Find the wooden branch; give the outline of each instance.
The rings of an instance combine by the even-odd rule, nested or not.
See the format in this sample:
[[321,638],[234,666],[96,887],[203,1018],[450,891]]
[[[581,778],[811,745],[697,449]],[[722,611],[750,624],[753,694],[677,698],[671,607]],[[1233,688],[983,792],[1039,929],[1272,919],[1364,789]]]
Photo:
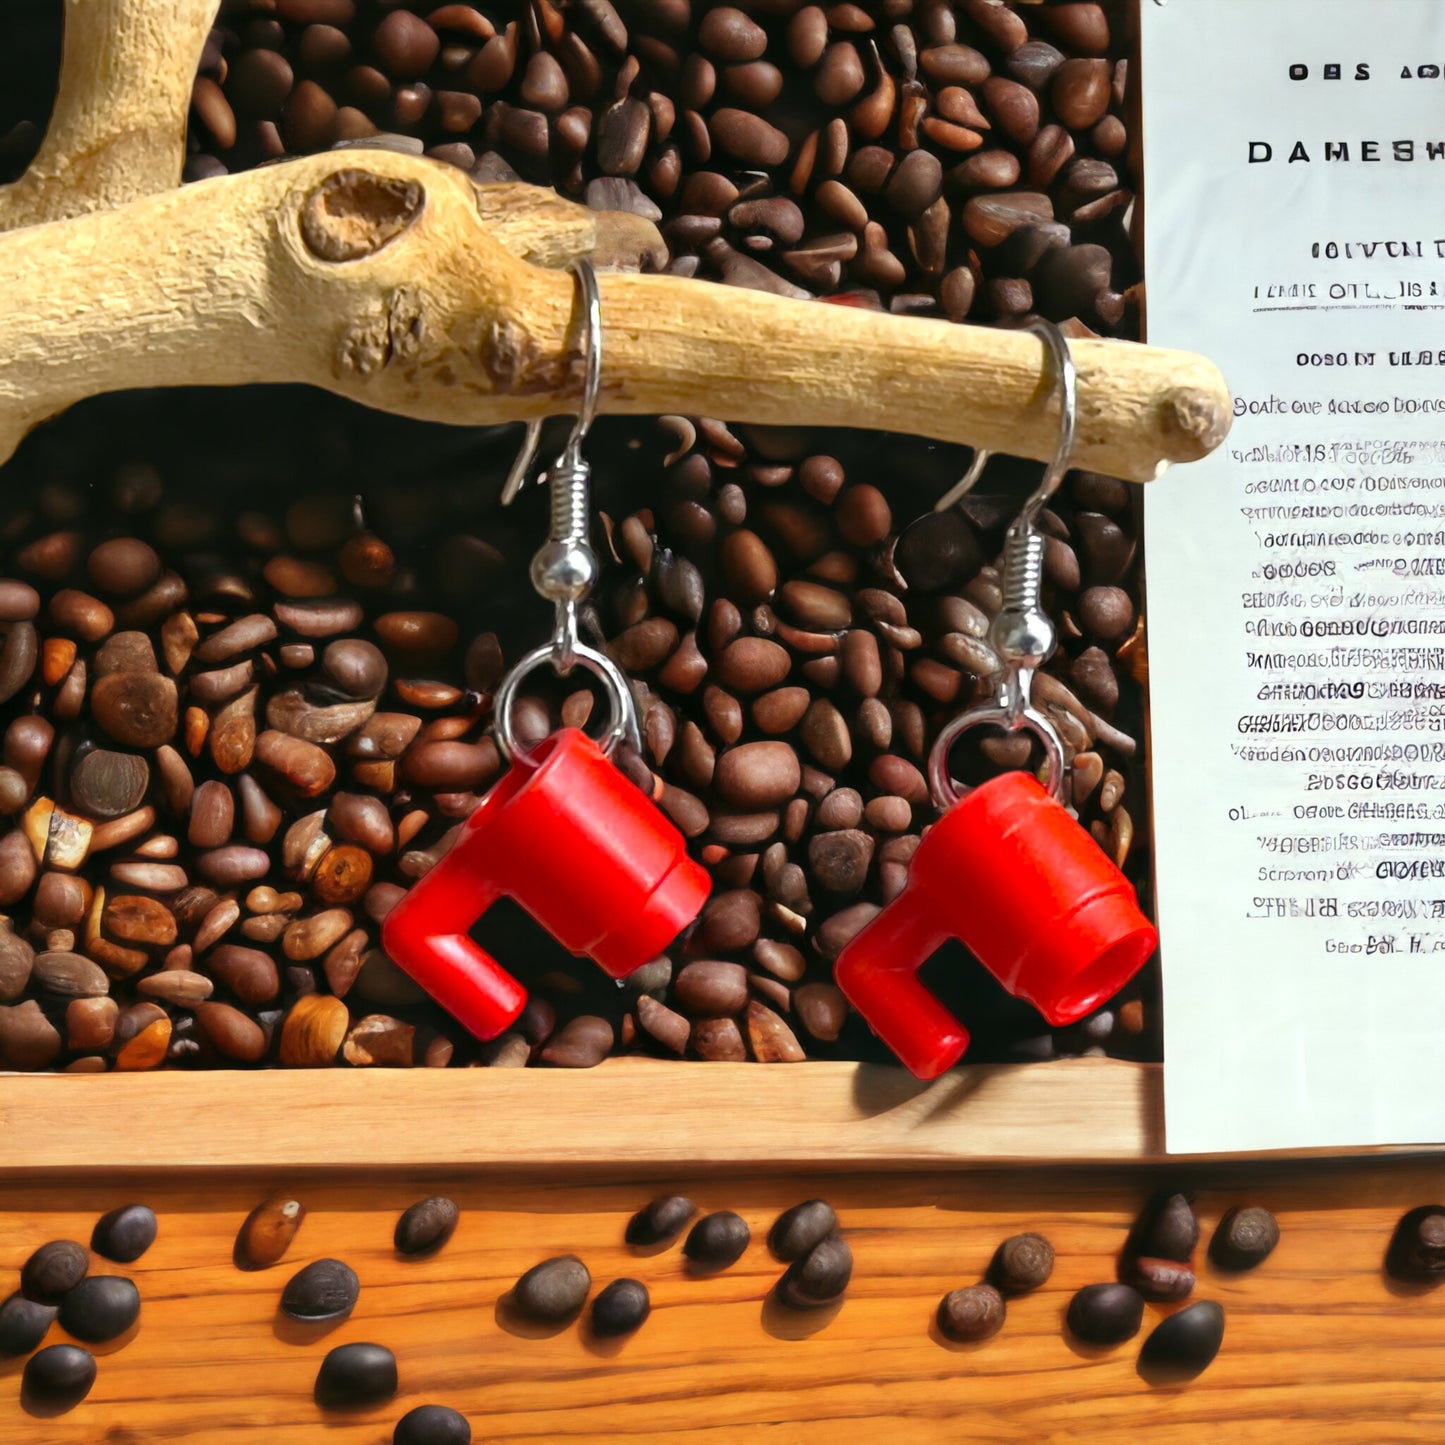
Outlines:
[[43,144],[24,177],[0,190],[0,231],[112,208],[180,185],[189,102],[201,52],[217,11],[217,0],[66,0],[62,64],[56,102]]
[[[555,204],[502,208],[453,167],[379,150],[323,154],[198,184],[112,210],[0,236],[0,293],[10,298],[0,322],[0,459],[7,458],[30,427],[86,396],[127,387],[304,381],[396,414],[476,426],[570,411],[581,389],[572,279],[519,258],[557,259]],[[611,275],[601,284],[606,349],[601,410],[617,413],[696,412],[741,422],[886,428],[1046,459],[1054,447],[1055,411],[1041,343],[1027,334],[874,314],[660,276]],[[1212,363],[1190,354],[1103,341],[1078,341],[1079,421],[1075,465],[1143,481],[1169,463],[1201,457],[1228,432],[1229,394]]]

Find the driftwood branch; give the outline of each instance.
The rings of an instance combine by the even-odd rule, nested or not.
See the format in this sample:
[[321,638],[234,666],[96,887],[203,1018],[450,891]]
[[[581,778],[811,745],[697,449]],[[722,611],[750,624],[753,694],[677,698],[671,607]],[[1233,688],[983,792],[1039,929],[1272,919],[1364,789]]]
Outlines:
[[[393,413],[474,426],[569,411],[580,391],[571,278],[522,259],[564,260],[557,199],[522,208],[444,165],[382,151],[325,154],[187,187],[117,208],[0,237],[0,293],[12,299],[0,319],[0,457],[8,456],[30,427],[86,396],[128,387],[304,381]],[[1056,425],[1041,343],[1023,334],[871,314],[661,276],[609,275],[601,283],[606,352],[601,409],[616,413],[691,412],[762,423],[883,427],[1040,458],[1051,454]],[[1213,364],[1190,354],[1100,341],[1073,343],[1080,374],[1077,465],[1140,481],[1208,451],[1228,430],[1228,394]]]
[[[290,381],[316,384],[384,411],[472,426],[570,411],[582,384],[572,329],[572,281],[557,271],[575,256],[630,269],[664,255],[656,227],[633,216],[592,213],[538,187],[477,185],[455,169],[387,151],[331,153],[178,189],[191,84],[217,0],[68,0],[61,82],[52,123],[30,171],[0,196],[0,294],[0,462],[33,426],[87,396],[129,387]],[[874,314],[657,276],[607,275],[601,284],[606,342],[602,410],[623,413],[685,412],[763,423],[890,428],[1042,459],[1052,452],[1057,422],[1042,344],[1026,334]],[[1139,481],[1207,453],[1229,430],[1229,394],[1212,364],[1191,354],[1084,339],[1072,344],[1080,378],[1076,465]]]
[[66,0],[62,63],[56,101],[42,146],[24,176],[0,190],[0,231],[107,209],[180,185],[188,108],[201,53],[217,10],[217,0]]

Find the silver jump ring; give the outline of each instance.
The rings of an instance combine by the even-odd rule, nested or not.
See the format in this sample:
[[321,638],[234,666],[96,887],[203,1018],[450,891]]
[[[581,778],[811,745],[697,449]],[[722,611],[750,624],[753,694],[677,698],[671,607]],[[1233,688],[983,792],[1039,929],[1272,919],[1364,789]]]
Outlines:
[[[641,750],[635,706],[626,677],[610,658],[580,641],[574,648],[575,663],[596,676],[606,691],[610,707],[610,726],[597,742],[608,757],[624,741]],[[554,661],[553,644],[548,643],[534,649],[519,660],[503,679],[495,694],[493,716],[496,741],[503,758],[510,762],[519,750],[511,716],[521,681],[533,671]]]
[[1046,716],[1029,705],[1016,712],[1006,707],[987,706],[969,710],[954,719],[939,733],[930,752],[928,762],[928,780],[935,803],[941,808],[951,807],[972,791],[972,787],[958,787],[950,773],[947,761],[952,748],[962,733],[975,727],[994,726],[1011,732],[1030,731],[1042,744],[1048,769],[1048,788],[1054,799],[1062,804],[1064,800],[1065,761],[1062,742],[1052,723]]

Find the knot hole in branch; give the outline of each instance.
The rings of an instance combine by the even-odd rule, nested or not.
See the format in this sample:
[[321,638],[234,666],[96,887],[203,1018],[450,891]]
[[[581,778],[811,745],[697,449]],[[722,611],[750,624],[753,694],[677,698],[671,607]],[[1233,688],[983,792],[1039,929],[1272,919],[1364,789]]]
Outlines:
[[316,257],[329,262],[344,262],[373,255],[408,228],[420,212],[425,199],[424,188],[416,182],[379,175],[363,169],[342,169],[331,174],[308,197],[301,213],[301,233],[306,246]]

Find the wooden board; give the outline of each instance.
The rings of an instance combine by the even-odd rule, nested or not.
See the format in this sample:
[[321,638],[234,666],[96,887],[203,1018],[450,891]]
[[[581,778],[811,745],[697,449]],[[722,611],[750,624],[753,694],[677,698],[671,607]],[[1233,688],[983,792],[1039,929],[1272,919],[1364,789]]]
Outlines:
[[[103,1075],[0,1075],[0,1177],[26,1170],[91,1171],[108,1168],[370,1167],[380,1157],[397,1167],[562,1166],[702,1167],[944,1168],[962,1163],[1150,1162],[1165,1156],[1161,1069],[1100,1058],[960,1069],[924,1085],[901,1069],[839,1062],[770,1066],[685,1063],[623,1057],[589,1070],[281,1070]],[[1389,1150],[1335,1149],[1315,1154],[1355,1156]],[[155,1120],[155,1128],[136,1129],[136,1119]]]
[[[1445,1295],[1390,1286],[1379,1262],[1394,1221],[1407,1207],[1445,1195],[1440,1167],[1428,1161],[1189,1166],[1169,1175],[1196,1185],[1206,1232],[1230,1203],[1260,1202],[1277,1210],[1284,1234],[1275,1255],[1255,1274],[1225,1279],[1204,1268],[1197,1296],[1223,1301],[1229,1317],[1224,1348],[1209,1372],[1188,1386],[1153,1387],[1136,1373],[1137,1345],[1090,1351],[1064,1338],[1061,1317],[1075,1288],[1109,1277],[1132,1212],[1162,1176],[1150,1169],[699,1177],[582,1183],[394,1170],[380,1149],[367,1176],[300,1175],[43,1178],[0,1186],[0,1285],[6,1290],[29,1251],[51,1237],[85,1238],[103,1209],[140,1197],[161,1213],[161,1238],[131,1272],[145,1300],[137,1333],[102,1359],[92,1397],[68,1415],[38,1420],[18,1407],[20,1364],[0,1362],[0,1439],[7,1445],[158,1445],[162,1442],[383,1445],[403,1411],[429,1399],[462,1408],[488,1445],[663,1442],[1104,1441],[1194,1442],[1227,1431],[1232,1439],[1277,1442],[1438,1441],[1445,1437]],[[604,1346],[576,1324],[546,1338],[519,1338],[499,1322],[496,1303],[524,1268],[563,1251],[587,1260],[597,1288],[624,1273],[648,1283],[655,1310],[636,1338]],[[762,1240],[779,1209],[816,1193],[834,1201],[856,1255],[855,1281],[840,1310],[792,1317],[765,1303],[778,1271]],[[1043,1290],[1012,1305],[1003,1334],[979,1346],[948,1346],[930,1327],[942,1292],[977,1279],[999,1239],[1025,1228],[1044,1231],[1059,1252],[1054,1276]],[[637,1256],[621,1243],[625,1218],[655,1192],[675,1188],[747,1218],[755,1241],[738,1266],[714,1278],[689,1278],[677,1249]],[[396,1351],[403,1388],[394,1402],[352,1415],[319,1411],[310,1398],[316,1367],[333,1344],[377,1340]],[[355,1316],[324,1334],[278,1325],[275,1302],[293,1269],[325,1253],[349,1260],[363,1281]],[[234,1232],[247,1211],[273,1184],[298,1192],[311,1210],[286,1262],[262,1274],[241,1274],[229,1263]],[[390,1232],[401,1207],[436,1190],[452,1194],[464,1210],[454,1241],[434,1259],[409,1262],[392,1253]],[[139,1116],[135,1131],[163,1126]],[[274,1120],[278,1142],[292,1121]]]

